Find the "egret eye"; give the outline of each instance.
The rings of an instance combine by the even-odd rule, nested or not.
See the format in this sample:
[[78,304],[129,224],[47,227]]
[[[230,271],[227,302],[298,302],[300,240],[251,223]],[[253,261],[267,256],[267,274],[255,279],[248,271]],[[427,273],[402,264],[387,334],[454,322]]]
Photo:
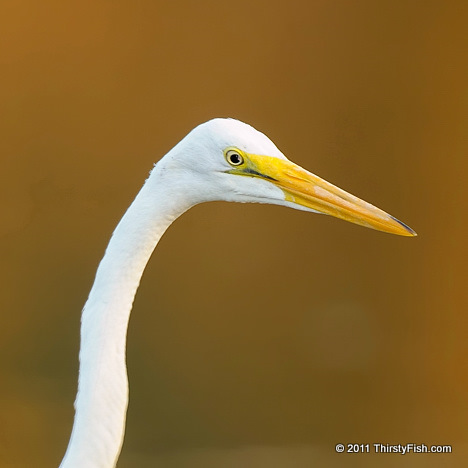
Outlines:
[[233,166],[237,166],[241,165],[244,161],[243,157],[237,151],[233,150],[229,150],[226,154],[226,158],[229,163]]

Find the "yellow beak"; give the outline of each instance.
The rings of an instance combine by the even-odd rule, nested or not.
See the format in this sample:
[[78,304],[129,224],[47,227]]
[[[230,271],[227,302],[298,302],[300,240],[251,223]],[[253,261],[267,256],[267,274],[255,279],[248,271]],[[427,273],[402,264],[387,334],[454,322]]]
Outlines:
[[389,214],[335,186],[289,161],[267,156],[246,154],[245,163],[232,171],[239,174],[260,177],[276,185],[285,193],[285,200],[359,225],[394,234],[405,236],[417,236],[416,232],[406,225]]

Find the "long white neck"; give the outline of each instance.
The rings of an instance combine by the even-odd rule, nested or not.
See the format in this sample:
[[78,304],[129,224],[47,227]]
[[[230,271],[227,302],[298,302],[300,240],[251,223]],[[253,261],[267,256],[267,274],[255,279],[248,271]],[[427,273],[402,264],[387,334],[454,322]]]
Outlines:
[[75,403],[75,416],[72,435],[60,468],[109,468],[115,466],[123,441],[128,400],[128,385],[125,353],[128,322],[135,294],[145,267],[158,241],[172,222],[193,205],[169,187],[161,161],[154,169],[143,187],[115,230],[98,269],[94,283],[82,314],[79,381],[77,397]]

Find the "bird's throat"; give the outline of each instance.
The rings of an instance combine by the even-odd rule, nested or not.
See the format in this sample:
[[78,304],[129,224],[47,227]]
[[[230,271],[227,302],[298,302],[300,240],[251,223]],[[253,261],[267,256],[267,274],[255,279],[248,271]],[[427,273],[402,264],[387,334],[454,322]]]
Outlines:
[[156,166],[149,178],[117,226],[97,271],[95,280],[82,314],[79,381],[77,397],[75,403],[75,416],[72,434],[61,468],[82,467],[90,468],[115,467],[123,441],[128,400],[128,385],[125,354],[128,322],[134,298],[145,267],[159,240],[171,223],[191,206],[169,197],[165,181]]

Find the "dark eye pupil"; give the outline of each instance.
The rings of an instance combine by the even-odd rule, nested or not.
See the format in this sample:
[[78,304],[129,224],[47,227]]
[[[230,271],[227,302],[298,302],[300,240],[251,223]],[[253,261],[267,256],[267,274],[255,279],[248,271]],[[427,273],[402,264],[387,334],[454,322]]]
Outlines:
[[236,153],[232,153],[230,156],[230,159],[233,164],[239,164],[241,163],[241,159],[240,155]]

